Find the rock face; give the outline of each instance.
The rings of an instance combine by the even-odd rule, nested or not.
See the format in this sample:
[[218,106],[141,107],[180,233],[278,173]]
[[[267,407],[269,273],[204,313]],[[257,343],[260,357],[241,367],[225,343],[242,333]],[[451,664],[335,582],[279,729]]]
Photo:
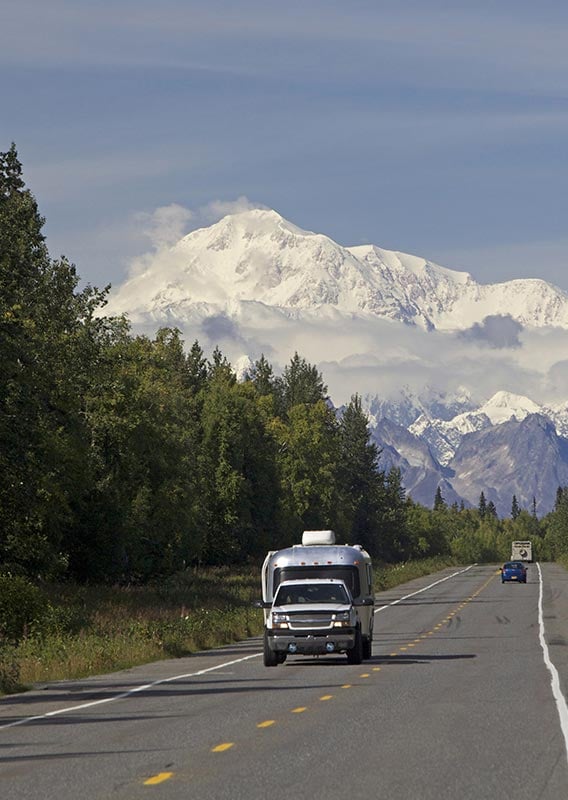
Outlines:
[[533,497],[536,501],[536,510],[539,515],[547,512],[553,508],[558,487],[568,485],[568,441],[558,436],[554,426],[547,418],[539,414],[530,414],[520,421],[512,420],[465,436],[448,466],[454,474],[451,480],[456,491],[473,504],[477,504],[480,492],[484,491],[487,500],[493,500],[500,516],[510,515],[512,498],[514,494],[520,506],[532,510]]
[[554,507],[557,487],[568,485],[568,440],[558,436],[554,424],[542,414],[529,414],[521,420],[511,419],[497,425],[484,425],[481,429],[463,435],[452,457],[443,466],[433,455],[429,444],[403,427],[384,419],[374,428],[373,440],[383,448],[380,465],[387,469],[394,465],[401,469],[405,488],[416,501],[431,508],[438,485],[447,503],[464,501],[467,506],[477,506],[482,490],[487,501],[493,501],[500,517],[510,515],[513,494],[521,507],[532,511],[534,497],[537,515],[545,514]]

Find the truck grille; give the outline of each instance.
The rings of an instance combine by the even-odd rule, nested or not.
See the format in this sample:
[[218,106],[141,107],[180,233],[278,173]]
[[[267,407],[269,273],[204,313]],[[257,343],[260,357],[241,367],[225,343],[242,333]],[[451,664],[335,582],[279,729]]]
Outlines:
[[332,615],[328,612],[320,612],[303,613],[299,612],[299,613],[289,615],[289,620],[290,628],[294,630],[309,629],[329,629],[332,624]]

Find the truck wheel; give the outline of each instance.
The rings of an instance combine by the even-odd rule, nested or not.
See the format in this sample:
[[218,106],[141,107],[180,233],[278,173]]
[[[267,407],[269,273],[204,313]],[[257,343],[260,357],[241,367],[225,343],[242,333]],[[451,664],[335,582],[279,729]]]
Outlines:
[[361,664],[363,659],[363,643],[361,633],[359,628],[357,628],[355,638],[355,642],[353,648],[347,651],[347,659],[349,664]]
[[372,634],[367,637],[363,637],[363,659],[367,660],[372,657]]
[[264,659],[264,666],[268,667],[277,666],[279,662],[278,656],[277,652],[271,650],[268,643],[268,637],[265,631],[264,638],[264,649],[263,653]]
[[285,662],[286,661],[287,653],[284,651],[278,651],[277,653],[278,663],[280,664]]

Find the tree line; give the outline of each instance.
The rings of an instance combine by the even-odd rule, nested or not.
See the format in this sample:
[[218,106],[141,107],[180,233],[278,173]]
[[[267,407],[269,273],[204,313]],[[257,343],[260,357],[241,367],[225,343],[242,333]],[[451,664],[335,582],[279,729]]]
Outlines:
[[[322,374],[296,352],[280,376],[262,355],[241,382],[219,348],[208,359],[197,340],[188,348],[177,329],[160,328],[154,338],[133,335],[127,320],[103,315],[109,288],[80,288],[76,268],[64,258],[51,260],[42,231],[44,223],[32,194],[26,187],[14,145],[0,159],[0,572],[38,577],[64,577],[87,582],[146,581],[192,565],[237,563],[262,557],[267,550],[298,542],[303,529],[334,528],[340,540],[362,543],[375,558],[393,562],[430,555],[461,554],[468,542],[492,546],[486,526],[508,524],[507,534],[519,539],[525,512],[503,522],[469,509],[447,508],[441,498],[430,511],[407,498],[398,469],[384,471],[357,393],[340,413],[331,405]],[[555,514],[564,513],[563,498]]]

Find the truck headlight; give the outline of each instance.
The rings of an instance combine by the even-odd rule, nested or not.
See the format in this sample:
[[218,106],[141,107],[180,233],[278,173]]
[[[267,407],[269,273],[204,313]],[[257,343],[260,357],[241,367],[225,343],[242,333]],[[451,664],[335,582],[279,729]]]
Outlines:
[[338,612],[335,617],[333,624],[334,627],[349,627],[351,621],[350,618],[350,613],[347,611],[343,612]]
[[272,613],[272,624],[273,628],[289,628],[287,615],[280,613]]

